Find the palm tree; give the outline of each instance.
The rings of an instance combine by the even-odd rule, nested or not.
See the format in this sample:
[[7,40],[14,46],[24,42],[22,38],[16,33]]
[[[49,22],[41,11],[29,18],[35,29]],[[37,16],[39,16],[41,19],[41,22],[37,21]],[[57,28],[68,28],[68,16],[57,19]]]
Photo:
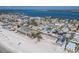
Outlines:
[[41,32],[36,32],[38,33],[32,33],[32,37],[35,38],[37,38],[37,41],[41,41],[39,40],[42,39]]
[[31,37],[32,35],[32,38],[36,38],[36,37],[35,33],[32,33]]
[[75,52],[78,52],[79,50],[79,45],[78,43],[76,49],[75,47]]
[[32,21],[31,19],[31,24],[35,26],[38,26],[37,22],[33,19]]
[[41,41],[39,40],[42,39],[41,32],[37,32],[39,33],[36,33],[37,41]]

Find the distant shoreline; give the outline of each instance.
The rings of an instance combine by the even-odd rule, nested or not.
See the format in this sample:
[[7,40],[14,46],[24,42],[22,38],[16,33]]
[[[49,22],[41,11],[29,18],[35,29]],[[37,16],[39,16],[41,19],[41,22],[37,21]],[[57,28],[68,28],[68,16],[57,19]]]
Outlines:
[[79,12],[79,10],[38,10],[26,9],[25,10],[19,9],[0,9],[0,11],[17,11],[15,10],[19,11],[23,11],[28,10],[33,11],[37,11],[48,12],[46,11],[51,12]]
[[35,11],[46,12],[79,12],[79,10],[32,10]]
[[31,10],[27,9],[25,10],[21,10],[13,9],[15,10],[10,9],[6,10],[5,8],[4,10],[0,10],[0,14],[19,14],[28,16],[37,17],[47,17],[52,16],[50,17],[55,18],[68,19],[79,19],[79,10]]

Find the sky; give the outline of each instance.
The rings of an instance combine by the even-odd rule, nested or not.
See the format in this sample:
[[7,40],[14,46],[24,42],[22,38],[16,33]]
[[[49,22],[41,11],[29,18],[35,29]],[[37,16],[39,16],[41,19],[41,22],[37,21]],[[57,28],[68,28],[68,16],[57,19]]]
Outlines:
[[79,10],[79,6],[0,6],[0,10],[3,9],[23,9],[21,10],[27,9],[40,10],[75,10],[73,9],[78,10]]

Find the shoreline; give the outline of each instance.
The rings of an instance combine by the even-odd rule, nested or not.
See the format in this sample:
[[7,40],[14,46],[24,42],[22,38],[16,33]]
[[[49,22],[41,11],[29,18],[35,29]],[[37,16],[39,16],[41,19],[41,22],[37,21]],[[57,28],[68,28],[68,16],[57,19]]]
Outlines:
[[[12,13],[12,14],[20,14],[20,15],[29,16],[29,17],[50,17],[51,16],[52,18],[60,18],[60,19],[71,19],[74,20],[74,19],[79,19],[79,17],[75,17],[75,15],[73,14],[73,15],[71,14],[72,16],[69,17],[66,15],[63,16],[63,15],[61,15],[62,12],[66,12],[64,13],[65,14],[65,13],[79,13],[79,9],[78,12],[74,12],[74,9],[73,12],[70,12],[70,10],[52,10],[52,12],[50,10],[47,10],[47,11],[42,11],[42,10],[0,10],[0,12],[4,14],[4,13],[7,13],[8,14],[8,13]],[[58,13],[59,14],[60,13],[61,16],[59,17],[59,15],[54,16],[54,15],[47,15],[47,14],[51,14],[51,13],[54,12],[54,14],[55,14],[56,11],[56,14]],[[37,15],[34,14],[33,12],[37,13]],[[46,12],[46,15],[45,16],[43,15]],[[40,11],[42,15],[40,15]],[[47,12],[50,12],[50,13],[47,13]],[[32,12],[34,15],[32,15]],[[31,12],[31,15],[30,12]],[[74,15],[74,16],[73,15]]]
[[[65,52],[64,49],[67,45],[65,43],[71,42],[71,38],[73,40],[75,36],[72,35],[74,35],[79,36],[77,35],[76,34],[76,33],[79,29],[79,21],[77,20],[70,20],[70,21],[68,20],[64,21],[63,19],[59,19],[57,18],[53,19],[50,17],[43,18],[39,17],[31,17],[22,15],[10,14],[3,14],[1,15],[0,16],[0,22],[1,20],[0,24],[2,27],[0,28],[1,31],[1,28],[2,28],[2,31],[7,38],[6,39],[2,36],[1,35],[0,40],[1,38],[2,37],[1,43],[2,41],[4,46],[5,43],[5,47],[6,46],[12,50],[15,50],[16,54],[18,52],[23,52],[23,53],[25,52],[30,53],[35,52],[33,53],[42,52],[57,52],[55,53],[59,52],[63,52],[61,53]],[[25,34],[25,36],[17,34],[19,32],[20,32],[24,34]],[[53,39],[55,39],[54,44],[55,44],[57,45],[53,45]],[[36,39],[38,42],[39,43],[35,43]],[[53,36],[51,38],[47,37],[49,36]],[[53,37],[57,37],[56,39]],[[74,40],[78,40],[77,38]],[[58,39],[59,41],[57,44]],[[76,45],[74,42],[73,45],[74,43],[76,47]],[[72,47],[68,47],[71,48],[72,50]],[[43,35],[46,34],[46,36]],[[62,46],[66,45],[65,46],[65,47]],[[68,40],[67,42],[65,41]],[[73,48],[75,48],[74,46]]]

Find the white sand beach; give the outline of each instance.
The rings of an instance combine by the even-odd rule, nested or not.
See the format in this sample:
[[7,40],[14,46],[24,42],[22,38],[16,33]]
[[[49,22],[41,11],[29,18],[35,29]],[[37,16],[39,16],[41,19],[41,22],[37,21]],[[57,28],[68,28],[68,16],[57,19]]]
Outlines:
[[[46,39],[44,40],[39,41],[41,42],[35,43],[35,41],[26,36],[20,34],[20,35],[17,33],[15,33],[11,31],[9,31],[5,29],[1,29],[0,36],[0,46],[1,44],[0,48],[1,47],[3,47],[2,51],[3,49],[4,53],[9,52],[24,53],[26,52],[29,53],[53,53],[51,52],[60,53],[65,52],[63,47],[57,46],[48,41],[47,39],[50,39],[48,37],[44,38]],[[1,48],[0,49],[1,51]]]

